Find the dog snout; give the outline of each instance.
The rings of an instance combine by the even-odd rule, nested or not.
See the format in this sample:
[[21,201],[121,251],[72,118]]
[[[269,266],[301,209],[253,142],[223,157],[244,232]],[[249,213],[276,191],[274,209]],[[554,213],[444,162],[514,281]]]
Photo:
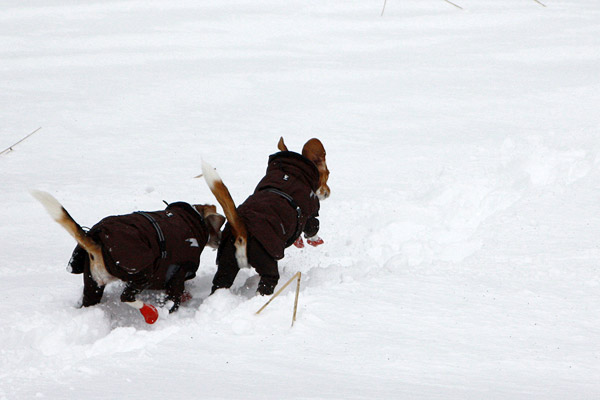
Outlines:
[[319,200],[323,200],[327,199],[330,195],[330,190],[328,186],[323,186],[318,189],[317,194]]

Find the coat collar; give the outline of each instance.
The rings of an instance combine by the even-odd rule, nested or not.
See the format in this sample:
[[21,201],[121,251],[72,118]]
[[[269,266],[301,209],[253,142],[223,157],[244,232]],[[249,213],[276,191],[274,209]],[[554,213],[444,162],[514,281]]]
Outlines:
[[290,151],[280,151],[269,156],[269,166],[276,161],[292,164],[301,169],[310,183],[312,189],[315,190],[318,188],[319,176],[319,170],[315,164],[307,158],[298,153]]

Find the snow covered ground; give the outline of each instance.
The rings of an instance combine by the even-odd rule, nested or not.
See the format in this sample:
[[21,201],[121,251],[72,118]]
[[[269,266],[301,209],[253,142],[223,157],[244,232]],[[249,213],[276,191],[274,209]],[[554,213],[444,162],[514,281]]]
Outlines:
[[[42,130],[0,158],[0,399],[202,399],[600,399],[600,3],[596,0],[545,0],[546,8],[532,0],[456,0],[463,11],[441,0],[389,0],[381,18],[382,1],[291,0],[157,1],[4,0],[0,9],[0,151],[40,126]],[[203,181],[191,178],[200,173],[201,157],[217,167],[237,202],[243,201],[260,179],[281,135],[297,151],[310,137],[319,137],[327,148],[332,197],[321,204],[321,235],[327,243],[319,248],[289,248],[280,266],[282,284],[297,271],[303,272],[297,323],[290,329],[294,290],[288,290],[257,317],[254,313],[267,299],[254,295],[257,279],[252,271],[241,272],[233,288],[208,297],[216,253],[206,248],[197,278],[188,286],[195,298],[172,316],[163,310],[156,325],[146,325],[138,314],[119,302],[119,284],[111,287],[100,306],[80,310],[81,277],[64,272],[74,242],[27,192],[33,188],[52,192],[81,224],[90,226],[106,215],[163,208],[162,201],[215,202]]]

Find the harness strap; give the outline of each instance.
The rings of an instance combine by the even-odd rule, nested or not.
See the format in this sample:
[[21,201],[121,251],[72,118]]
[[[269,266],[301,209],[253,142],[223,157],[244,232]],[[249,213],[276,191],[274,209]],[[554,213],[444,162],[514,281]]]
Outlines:
[[153,226],[157,234],[159,241],[159,248],[161,252],[161,259],[167,259],[166,242],[165,237],[157,221],[149,214],[145,212],[139,211],[135,213],[142,215],[147,219],[148,219]]
[[302,230],[302,226],[300,224],[300,219],[302,215],[301,209],[293,199],[291,196],[286,193],[275,188],[266,188],[262,190],[274,193],[286,199],[290,204],[296,211],[297,215],[296,225],[296,229],[293,236],[286,242],[286,247],[290,246],[295,242],[296,238],[300,236]]

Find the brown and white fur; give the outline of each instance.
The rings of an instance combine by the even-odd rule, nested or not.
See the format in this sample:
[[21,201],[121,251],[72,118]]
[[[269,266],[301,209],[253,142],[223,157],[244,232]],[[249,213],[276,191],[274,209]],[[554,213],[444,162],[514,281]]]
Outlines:
[[[92,278],[100,287],[119,279],[109,273],[106,268],[102,253],[102,249],[100,244],[94,241],[70,215],[62,205],[50,193],[34,190],[30,192],[45,208],[52,218],[66,230],[88,254],[90,262],[90,271]],[[194,205],[194,208],[209,222],[207,225],[210,231],[207,246],[217,249],[219,241],[220,228],[223,223],[223,217],[216,213],[216,207],[213,205]],[[125,303],[137,309],[141,309],[145,303],[139,300]]]
[[[236,259],[240,268],[248,267],[248,263],[246,247],[247,243],[248,233],[247,229],[237,212],[235,204],[228,189],[224,184],[214,168],[203,160],[202,165],[203,175],[210,189],[223,209],[235,237]],[[319,171],[319,187],[316,193],[319,200],[323,200],[329,197],[330,193],[330,189],[327,184],[329,173],[326,162],[326,153],[324,147],[319,139],[314,138],[307,141],[303,147],[302,151],[302,155],[314,163],[317,167]],[[284,142],[283,136],[281,137],[277,146],[280,151],[289,151]]]

